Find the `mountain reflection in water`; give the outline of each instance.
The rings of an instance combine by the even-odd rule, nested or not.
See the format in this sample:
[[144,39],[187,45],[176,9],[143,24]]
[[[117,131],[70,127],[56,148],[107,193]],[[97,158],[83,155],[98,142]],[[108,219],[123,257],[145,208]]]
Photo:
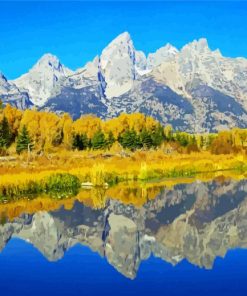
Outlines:
[[221,182],[215,181],[206,182],[196,181],[190,184],[182,184],[176,185],[171,189],[164,188],[154,199],[148,201],[143,205],[139,207],[122,203],[115,199],[109,199],[102,209],[94,209],[75,200],[72,208],[68,210],[63,207],[53,211],[40,211],[33,214],[22,214],[18,217],[4,220],[0,226],[0,250],[2,251],[13,237],[22,239],[32,244],[50,261],[56,261],[63,258],[67,250],[78,243],[87,247],[103,256],[116,269],[126,277],[132,279],[136,277],[141,262],[147,259],[152,255],[174,265],[185,259],[192,264],[207,269],[212,269],[216,256],[224,257],[228,250],[238,248],[247,248],[247,180],[236,181],[228,179]]

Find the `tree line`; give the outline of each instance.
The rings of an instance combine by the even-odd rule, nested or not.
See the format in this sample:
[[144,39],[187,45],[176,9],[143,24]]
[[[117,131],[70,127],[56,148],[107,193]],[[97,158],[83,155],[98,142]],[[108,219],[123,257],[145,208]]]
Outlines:
[[151,117],[140,113],[128,114],[122,114],[115,118],[104,121],[93,115],[86,115],[74,121],[71,118],[67,113],[60,116],[53,113],[30,110],[21,111],[9,105],[3,108],[0,103],[0,150],[1,154],[6,153],[10,147],[14,146],[17,153],[33,149],[38,152],[51,152],[56,148],[61,148],[69,150],[106,150],[111,148],[114,143],[121,145],[124,149],[128,149],[133,151],[137,149],[154,149],[161,146],[170,146],[170,149],[185,153],[195,151],[208,150],[215,154],[238,152],[240,150],[246,149],[247,145],[247,130],[237,128],[227,131],[223,131],[216,134],[192,134],[178,131],[174,131],[170,125],[164,127],[157,121]]

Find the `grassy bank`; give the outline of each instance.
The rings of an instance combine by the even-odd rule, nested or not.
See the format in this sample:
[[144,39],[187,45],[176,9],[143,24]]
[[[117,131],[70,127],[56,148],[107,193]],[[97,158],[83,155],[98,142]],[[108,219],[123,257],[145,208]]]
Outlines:
[[38,157],[27,163],[24,156],[8,162],[2,162],[0,166],[0,196],[2,200],[9,200],[18,198],[24,196],[30,196],[44,193],[61,198],[77,194],[82,182],[89,182],[96,186],[103,186],[106,182],[110,186],[125,181],[133,181],[146,182],[152,180],[158,180],[164,178],[171,178],[192,177],[201,173],[205,174],[232,170],[245,175],[247,171],[247,156],[242,154],[214,155],[207,152],[168,155],[158,150],[152,151],[141,151],[125,155],[113,154],[115,155],[106,155],[98,152],[90,155],[89,154],[70,152],[50,155],[50,158]]
[[52,197],[61,198],[70,196],[74,196],[78,193],[81,186],[80,181],[77,177],[71,174],[65,173],[53,173],[48,175],[44,174],[35,175],[22,174],[21,173],[19,177],[11,175],[6,175],[1,177],[0,194],[0,201],[6,201],[18,199],[23,197],[27,197],[31,199],[36,196],[44,193]]

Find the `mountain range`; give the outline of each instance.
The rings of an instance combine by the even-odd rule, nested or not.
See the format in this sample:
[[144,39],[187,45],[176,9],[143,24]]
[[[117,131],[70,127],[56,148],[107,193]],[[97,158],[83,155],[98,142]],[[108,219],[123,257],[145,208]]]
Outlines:
[[186,45],[179,50],[169,44],[146,56],[142,51],[136,50],[129,33],[124,32],[112,41],[101,53],[83,67],[73,71],[64,66],[57,57],[47,53],[25,74],[14,80],[8,80],[4,75],[0,73],[0,98],[4,104],[8,103],[19,108],[24,109],[36,107],[40,110],[45,110],[58,113],[69,112],[74,120],[85,114],[92,113],[104,119],[111,118],[123,112],[129,113],[138,112],[153,116],[163,124],[171,124],[173,128],[190,132],[212,132],[235,127],[247,128],[247,58],[228,58],[223,56],[219,50],[210,50],[206,39],[196,40]]

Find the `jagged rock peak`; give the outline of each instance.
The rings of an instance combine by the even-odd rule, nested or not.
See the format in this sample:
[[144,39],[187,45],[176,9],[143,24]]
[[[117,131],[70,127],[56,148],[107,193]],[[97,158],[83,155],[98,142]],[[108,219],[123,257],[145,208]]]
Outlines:
[[[178,49],[169,43],[168,43],[163,47],[160,49],[164,48],[162,49],[165,50],[169,52],[174,53],[176,54],[178,51]],[[158,50],[160,50],[159,48]]]
[[169,43],[166,44],[166,45],[160,48],[153,53],[150,53],[147,58],[147,67],[151,69],[161,64],[161,63],[169,61],[175,57],[179,51],[178,50],[178,49],[173,46]]
[[105,84],[104,94],[109,98],[116,97],[125,93],[130,89],[136,77],[135,60],[135,50],[131,39],[129,33],[125,32],[115,38],[102,52],[100,59],[100,72]]
[[51,67],[53,67],[57,69],[62,66],[59,60],[56,56],[49,53],[47,53],[43,55],[38,61],[35,65],[36,66],[47,65]]
[[134,48],[132,40],[129,33],[127,32],[125,32],[119,35],[109,43],[107,47],[102,51],[101,58],[100,56],[101,61],[106,59],[110,59],[117,55],[118,57],[121,56],[126,53],[132,55],[134,50]]
[[17,86],[21,90],[28,92],[31,100],[35,105],[40,106],[44,105],[48,99],[56,94],[60,92],[60,81],[64,79],[73,72],[61,64],[59,60],[56,56],[49,54],[44,54],[38,61],[28,72],[20,77],[13,81]]
[[129,33],[128,32],[124,32],[120,34],[114,39],[112,41],[110,44],[117,43],[122,43],[131,41],[131,37]]
[[210,49],[208,45],[208,42],[206,38],[201,38],[197,40],[195,40],[187,44],[183,47],[181,51],[185,50],[183,49],[187,49],[192,50],[190,49],[200,52],[205,52],[210,51]]

